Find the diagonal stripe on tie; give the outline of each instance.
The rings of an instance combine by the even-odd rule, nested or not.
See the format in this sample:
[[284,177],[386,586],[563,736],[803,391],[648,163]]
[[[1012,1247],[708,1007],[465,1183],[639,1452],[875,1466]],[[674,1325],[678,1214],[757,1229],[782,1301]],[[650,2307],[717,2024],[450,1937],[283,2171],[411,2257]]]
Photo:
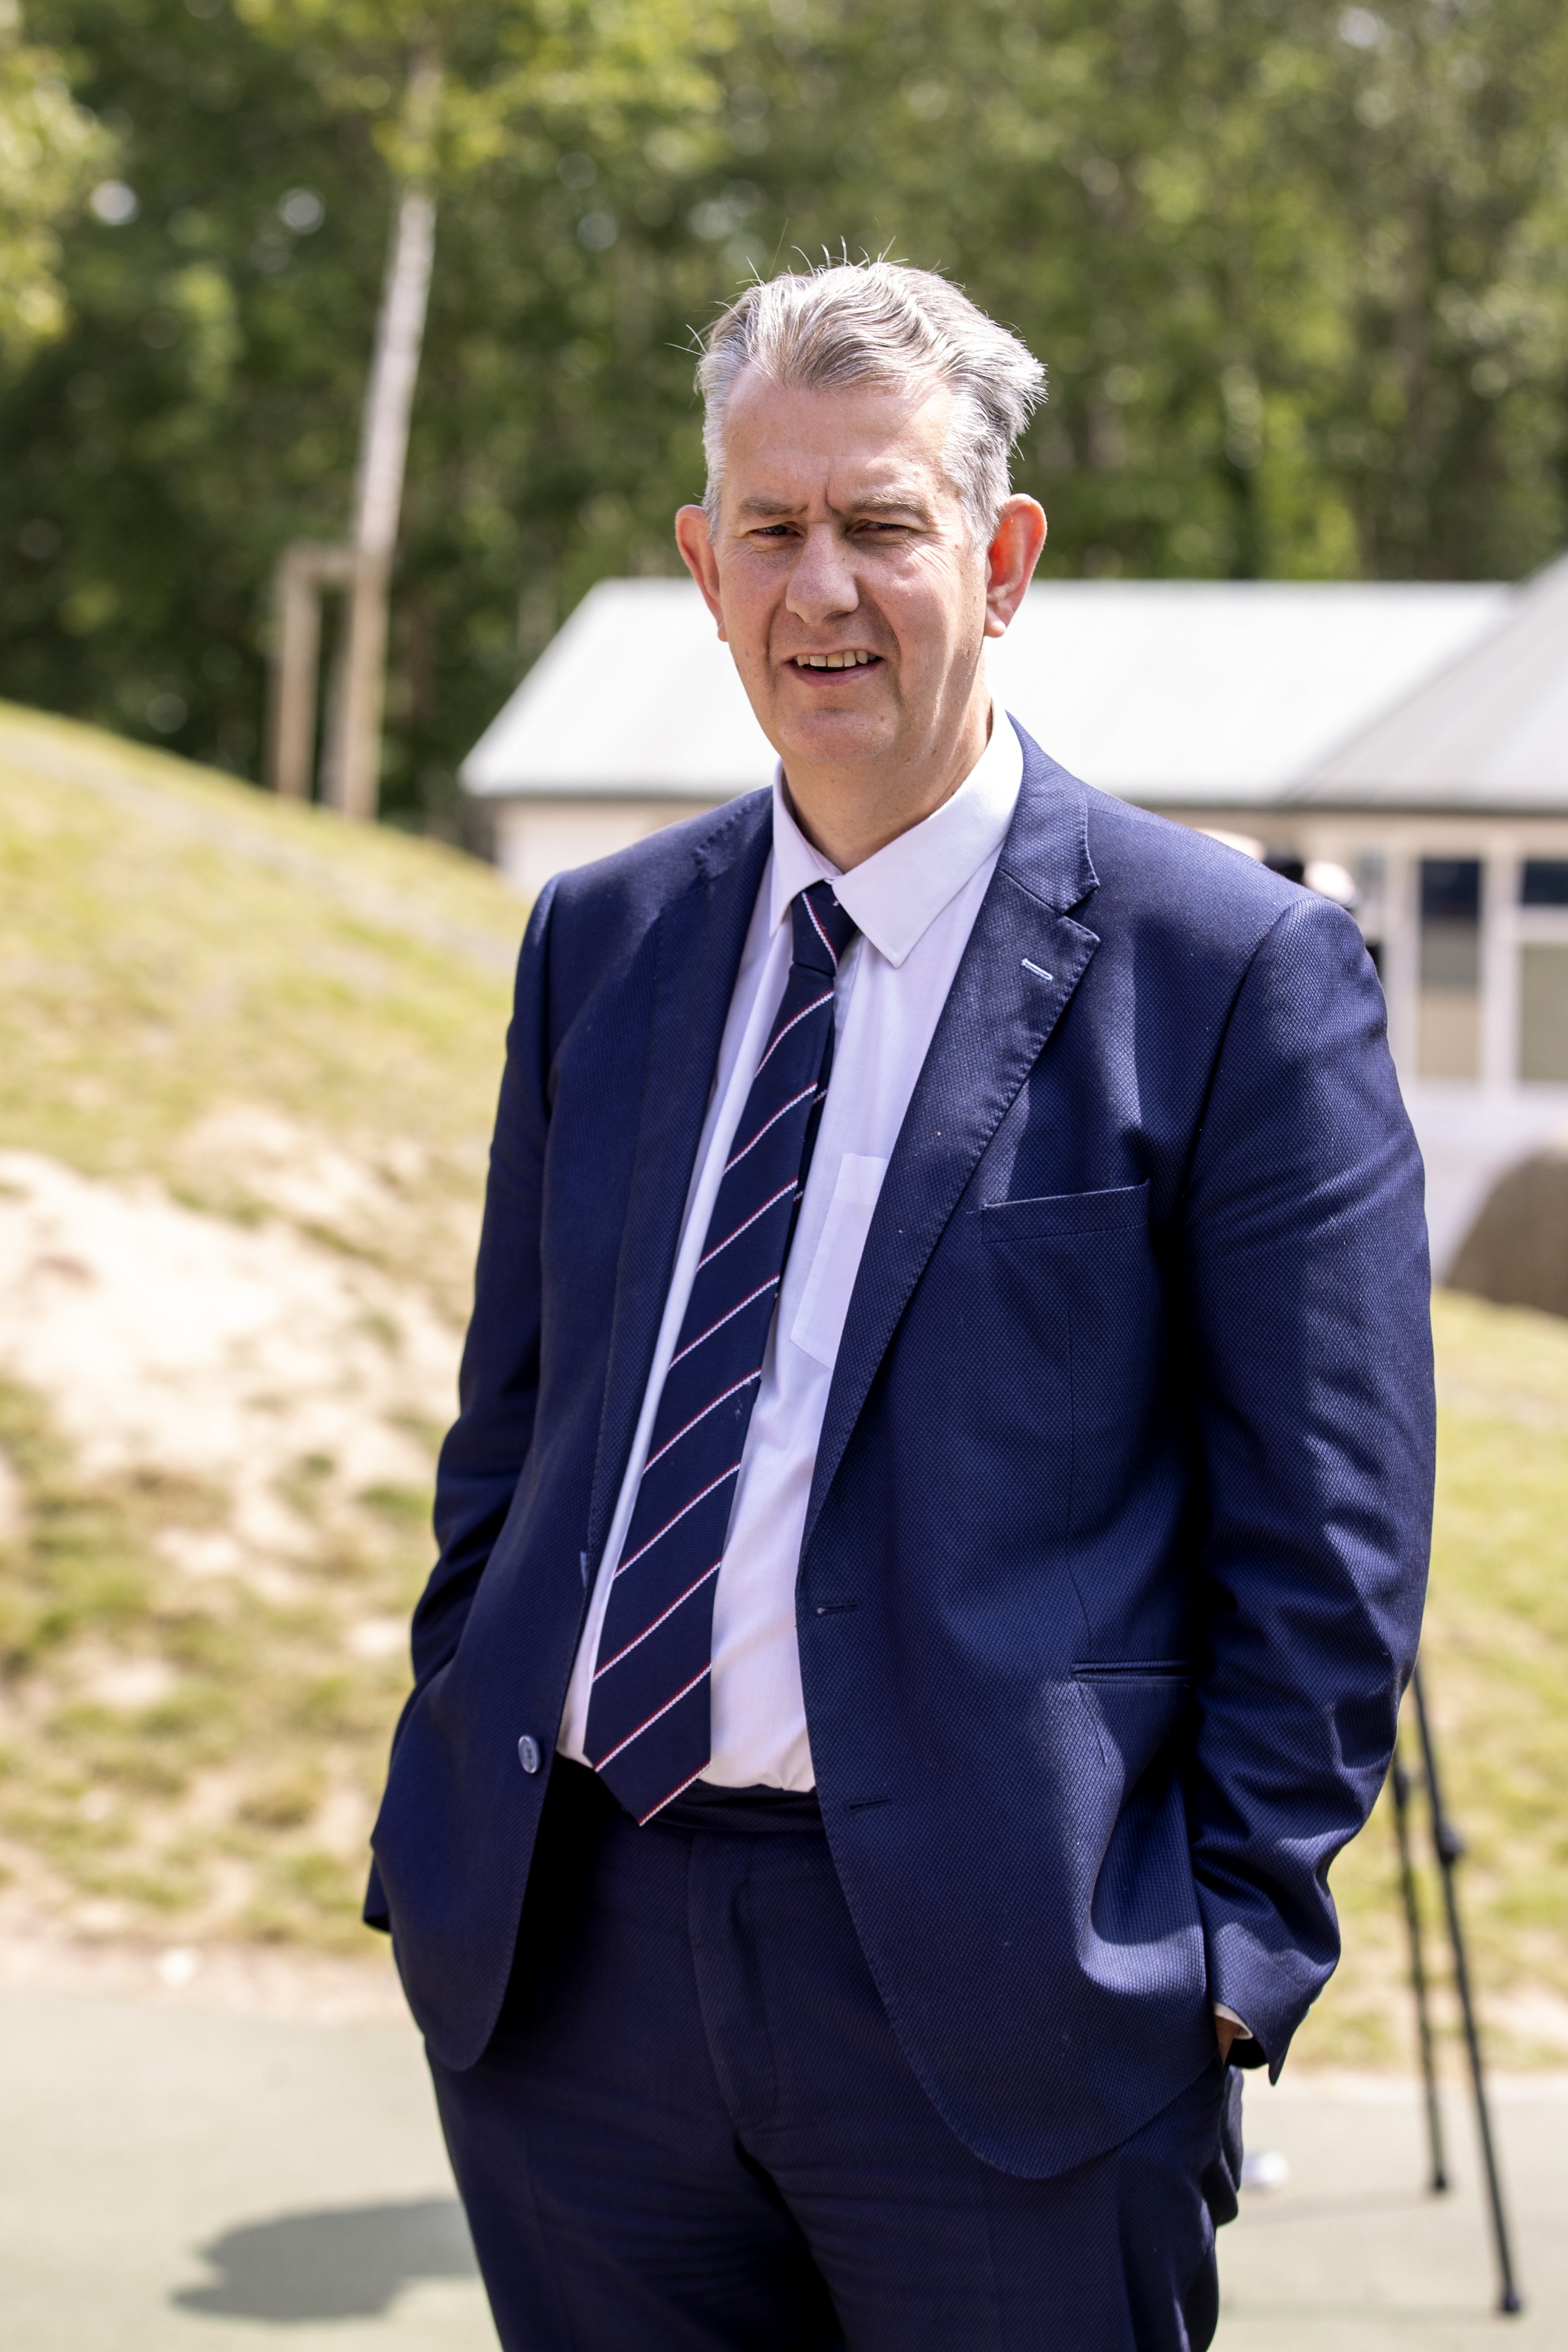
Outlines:
[[783,997],[738,1124],[651,1430],[648,1449],[602,1628],[588,1710],[585,1751],[626,1809],[645,1822],[699,1777],[710,1758],[710,1685],[713,1600],[746,1434],[833,1059],[835,977],[857,928],[822,881],[792,902],[792,961]]

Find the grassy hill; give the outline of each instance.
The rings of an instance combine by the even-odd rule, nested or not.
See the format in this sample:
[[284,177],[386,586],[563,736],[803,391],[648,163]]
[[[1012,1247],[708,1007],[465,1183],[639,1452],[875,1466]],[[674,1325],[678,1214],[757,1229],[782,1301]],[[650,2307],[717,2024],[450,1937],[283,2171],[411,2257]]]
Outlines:
[[[1506,2063],[1563,2064],[1568,2058],[1568,1321],[1440,1292],[1435,1301],[1439,1408],[1438,1490],[1423,1661],[1448,1808],[1469,1848],[1459,1883],[1490,2047]],[[1345,1961],[1303,2034],[1302,2051],[1326,2060],[1411,2062],[1414,2046],[1390,1803],[1386,1792],[1365,1833],[1342,1857],[1331,1879],[1345,1926]],[[1423,1901],[1429,1951],[1447,1987],[1439,1894],[1430,1869],[1423,1868]],[[1429,1853],[1429,1827],[1420,1813],[1419,1836]]]
[[342,824],[78,726],[0,706],[0,1935],[41,1922],[88,1937],[288,1937],[357,1949],[354,1906],[371,1803],[405,1678],[401,1623],[428,1566],[427,1497],[435,1443],[450,1406],[521,906],[487,869],[444,848]]
[[[405,1675],[401,1625],[429,1560],[425,1518],[434,1444],[450,1402],[521,907],[488,871],[443,849],[273,803],[239,785],[69,723],[0,707],[0,1930],[208,1947],[271,1941],[353,1952],[364,1834]],[[1442,1484],[1426,1654],[1456,1812],[1471,1841],[1465,1894],[1495,2042],[1513,2062],[1563,2062],[1568,2042],[1568,1324],[1448,1297],[1436,1302],[1444,1417]],[[1405,2063],[1410,2053],[1390,1826],[1381,1814],[1335,1873],[1347,1922],[1347,1962],[1300,2043],[1305,2057]]]

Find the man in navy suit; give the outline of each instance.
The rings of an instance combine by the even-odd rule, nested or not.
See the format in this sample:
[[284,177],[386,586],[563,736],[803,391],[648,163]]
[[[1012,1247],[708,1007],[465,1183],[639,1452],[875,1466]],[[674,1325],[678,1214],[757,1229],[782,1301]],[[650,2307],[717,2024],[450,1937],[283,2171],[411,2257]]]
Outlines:
[[1339,1949],[1326,1871],[1376,1798],[1417,1637],[1432,1496],[1433,1413],[1421,1169],[1387,1055],[1380,986],[1351,919],[1227,848],[1083,787],[991,705],[983,651],[1018,609],[1045,536],[1039,507],[1008,492],[1008,455],[1044,383],[1033,357],[941,278],[879,262],[754,285],[718,322],[702,358],[709,492],[678,519],[678,540],[781,762],[773,787],[552,883],[535,907],[521,955],[458,1420],[440,1461],[437,1566],[414,1620],[416,1685],[395,1742],[367,1916],[392,1929],[503,2345],[519,2352],[1186,2352],[1215,2327],[1215,2226],[1235,2211],[1241,2065],[1279,2065]]

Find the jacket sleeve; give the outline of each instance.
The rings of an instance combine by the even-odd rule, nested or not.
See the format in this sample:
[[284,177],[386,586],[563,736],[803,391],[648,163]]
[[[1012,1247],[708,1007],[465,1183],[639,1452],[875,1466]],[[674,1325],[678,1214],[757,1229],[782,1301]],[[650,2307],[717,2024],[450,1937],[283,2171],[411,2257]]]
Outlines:
[[1420,1160],[1388,1052],[1383,994],[1355,925],[1337,909],[1305,898],[1279,917],[1254,955],[1232,1005],[1190,1171],[1183,1218],[1184,1274],[1195,1370],[1195,1435],[1205,1480],[1199,1538],[1202,1646],[1188,1800],[1191,1849],[1205,1935],[1212,1999],[1244,2018],[1257,2040],[1236,2055],[1278,2071],[1291,2036],[1338,1961],[1340,1937],[1326,1877],[1332,1859],[1364,1823],[1388,1769],[1399,1706],[1418,1643],[1430,1534],[1435,1446],[1429,1278]]
[[439,1456],[435,1507],[438,1560],[414,1613],[412,1643],[416,1693],[455,1653],[478,1584],[523,1474],[531,1444],[539,1386],[542,1293],[541,1230],[545,1143],[549,1118],[548,961],[555,886],[552,882],[538,900],[523,941],[493,1142],[476,1273],[475,1301],[459,1373],[459,1413]]

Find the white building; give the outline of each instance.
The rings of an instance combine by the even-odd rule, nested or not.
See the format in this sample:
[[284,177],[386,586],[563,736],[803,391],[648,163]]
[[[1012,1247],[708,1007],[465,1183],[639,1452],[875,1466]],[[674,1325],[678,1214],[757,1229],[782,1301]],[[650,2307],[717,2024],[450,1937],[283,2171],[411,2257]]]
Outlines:
[[[1568,558],[1521,589],[1486,585],[1038,582],[989,662],[997,697],[1055,757],[1089,782],[1184,823],[1223,835],[1353,907],[1384,978],[1394,1052],[1427,1161],[1435,1261],[1446,1268],[1495,1178],[1531,1150],[1568,1140]],[[695,589],[683,581],[609,581],[592,590],[478,744],[463,768],[465,788],[491,805],[498,863],[529,896],[550,876],[770,781],[773,759]]]

